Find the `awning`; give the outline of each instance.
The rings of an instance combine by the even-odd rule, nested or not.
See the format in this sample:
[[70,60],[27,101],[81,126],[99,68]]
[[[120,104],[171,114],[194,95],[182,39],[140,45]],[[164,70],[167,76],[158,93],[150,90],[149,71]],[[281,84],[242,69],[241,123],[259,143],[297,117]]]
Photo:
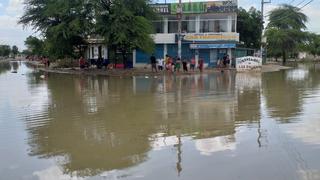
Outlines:
[[236,44],[190,44],[190,49],[221,49],[236,48]]

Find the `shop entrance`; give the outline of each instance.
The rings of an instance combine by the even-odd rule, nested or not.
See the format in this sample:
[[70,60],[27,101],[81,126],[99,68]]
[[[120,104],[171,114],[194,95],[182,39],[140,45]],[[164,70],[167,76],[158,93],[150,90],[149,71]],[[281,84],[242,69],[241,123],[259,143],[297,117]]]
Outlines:
[[218,56],[218,50],[216,49],[210,49],[210,56],[209,67],[216,67],[217,66]]

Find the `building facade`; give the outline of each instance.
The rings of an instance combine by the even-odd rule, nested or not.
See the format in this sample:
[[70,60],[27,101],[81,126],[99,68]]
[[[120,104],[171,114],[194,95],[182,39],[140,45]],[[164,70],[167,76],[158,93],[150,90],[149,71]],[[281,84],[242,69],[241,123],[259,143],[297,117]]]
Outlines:
[[[227,53],[231,59],[235,56],[235,51],[236,45],[239,41],[239,35],[236,31],[237,19],[237,10],[238,6],[236,0],[228,0],[226,1],[193,2],[182,3],[182,9],[183,13],[182,18],[182,58],[189,60],[194,57],[196,60],[203,59],[206,65],[212,67],[216,66],[218,59],[220,59]],[[177,11],[178,7],[178,3],[171,3],[167,4],[153,4],[152,6],[161,17],[153,22],[156,33],[152,35],[156,44],[155,55],[158,58],[164,58],[166,54],[175,58],[178,54],[178,23],[179,19]],[[139,50],[136,50],[133,64],[137,66],[149,62],[149,55],[146,54]]]
[[[203,59],[205,63],[205,66],[214,67],[217,65],[217,61],[222,58],[225,54],[229,55],[230,59],[234,59],[237,54],[236,50],[236,45],[239,41],[239,35],[236,31],[237,27],[237,9],[238,7],[237,0],[217,0],[219,1],[201,2],[188,2],[182,3],[182,26],[181,31],[182,37],[182,49],[181,54],[183,59],[189,60],[194,57],[198,63],[198,59]],[[153,21],[155,32],[156,33],[151,35],[154,39],[156,46],[154,54],[157,59],[163,58],[167,55],[174,57],[178,57],[178,27],[179,15],[177,12],[179,4],[177,3],[167,3],[165,4],[153,4],[151,5],[159,15],[158,19]],[[100,55],[104,58],[108,58],[108,48],[102,44],[100,40],[95,40],[90,43],[85,56],[89,59],[97,59]],[[132,52],[132,63],[133,67],[142,67],[149,63],[150,55],[143,52],[138,49]]]

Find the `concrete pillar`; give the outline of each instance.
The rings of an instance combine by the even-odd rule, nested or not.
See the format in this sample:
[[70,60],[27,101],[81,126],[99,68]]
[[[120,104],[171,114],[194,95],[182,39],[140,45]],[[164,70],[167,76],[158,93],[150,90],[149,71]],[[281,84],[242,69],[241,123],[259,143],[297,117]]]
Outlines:
[[237,15],[234,15],[234,20],[236,21],[232,22],[235,24],[235,32],[237,32]]
[[195,51],[195,55],[196,65],[198,65],[199,59],[199,50],[197,48]]
[[227,19],[227,32],[232,32],[232,17],[230,14]]
[[133,62],[133,67],[137,66],[136,65],[136,53],[137,55],[136,49],[134,49],[132,55],[133,53],[132,57],[133,56],[132,58]]
[[163,58],[164,60],[167,54],[168,54],[167,45],[168,44],[164,44],[164,52],[163,50],[164,54],[163,53]]
[[232,58],[232,49],[230,47],[227,51],[227,54],[229,55],[230,61]]
[[195,30],[196,28],[196,33],[200,33],[200,15],[198,15],[196,16],[195,27],[196,25]]
[[104,58],[104,59],[108,59],[108,48],[105,44],[104,49],[104,56],[103,54]]
[[166,17],[164,18],[163,19],[164,24],[163,29],[164,27],[163,31],[166,35],[168,32],[168,18]]

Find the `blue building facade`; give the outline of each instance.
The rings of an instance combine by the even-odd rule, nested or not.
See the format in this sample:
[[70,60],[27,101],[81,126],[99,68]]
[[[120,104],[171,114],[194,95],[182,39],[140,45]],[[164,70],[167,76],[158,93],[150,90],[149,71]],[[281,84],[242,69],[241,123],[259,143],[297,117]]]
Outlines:
[[[191,58],[195,58],[197,62],[201,59],[203,59],[206,66],[213,67],[217,66],[217,61],[222,58],[227,53],[232,60],[235,56],[236,52],[235,51],[236,45],[239,41],[239,34],[236,32],[237,12],[238,5],[236,0],[227,0],[226,1],[192,2],[182,3],[182,9],[183,15],[181,16],[182,22],[182,59],[190,60]],[[177,3],[171,3],[167,4],[153,4],[152,6],[161,18],[153,22],[156,33],[152,35],[154,39],[156,46],[154,54],[158,59],[163,58],[167,55],[175,58],[178,54],[178,18],[180,18],[177,13],[178,5]],[[145,53],[140,50],[135,50],[133,54],[133,65],[137,67],[142,66],[149,62],[150,54]]]

